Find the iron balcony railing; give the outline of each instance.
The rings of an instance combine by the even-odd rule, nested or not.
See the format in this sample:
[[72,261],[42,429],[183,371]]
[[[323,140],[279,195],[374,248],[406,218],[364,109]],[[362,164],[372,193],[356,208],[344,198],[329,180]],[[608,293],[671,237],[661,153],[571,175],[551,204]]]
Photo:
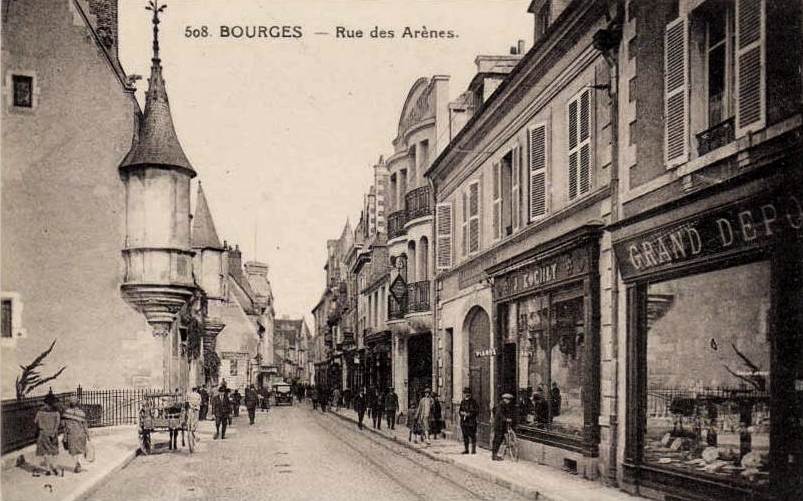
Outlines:
[[432,208],[430,198],[431,190],[429,185],[425,185],[408,192],[405,197],[407,216],[407,221],[430,215],[432,214]]
[[732,117],[696,135],[698,143],[698,154],[702,155],[726,145],[733,141],[735,137],[734,118]]
[[407,313],[430,311],[430,282],[426,280],[408,284],[407,299]]
[[407,215],[405,210],[399,210],[388,215],[388,238],[392,239],[405,234],[404,226],[407,221]]

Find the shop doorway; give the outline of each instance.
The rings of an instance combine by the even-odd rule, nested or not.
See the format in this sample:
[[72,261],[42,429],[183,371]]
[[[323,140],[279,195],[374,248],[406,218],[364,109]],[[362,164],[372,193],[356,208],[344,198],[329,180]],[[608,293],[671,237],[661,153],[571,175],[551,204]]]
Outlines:
[[409,338],[408,343],[408,408],[416,406],[419,400],[423,395],[425,388],[432,388],[432,337],[431,333],[415,335]]
[[480,444],[486,447],[490,446],[491,425],[490,404],[490,370],[491,366],[490,333],[490,318],[486,311],[480,307],[474,307],[469,311],[464,324],[464,333],[468,333],[469,384],[472,394],[479,406],[477,439]]
[[517,389],[517,347],[516,343],[505,343],[502,356],[503,356],[501,367],[502,367],[501,379],[501,393],[509,393],[514,396],[515,399],[518,400]]

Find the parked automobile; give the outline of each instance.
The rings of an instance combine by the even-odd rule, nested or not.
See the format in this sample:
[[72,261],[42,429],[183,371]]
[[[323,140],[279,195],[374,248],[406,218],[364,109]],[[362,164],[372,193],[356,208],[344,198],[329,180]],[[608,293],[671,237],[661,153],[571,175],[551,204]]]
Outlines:
[[290,384],[284,383],[276,383],[273,387],[274,391],[273,392],[275,400],[275,405],[293,405],[293,397]]

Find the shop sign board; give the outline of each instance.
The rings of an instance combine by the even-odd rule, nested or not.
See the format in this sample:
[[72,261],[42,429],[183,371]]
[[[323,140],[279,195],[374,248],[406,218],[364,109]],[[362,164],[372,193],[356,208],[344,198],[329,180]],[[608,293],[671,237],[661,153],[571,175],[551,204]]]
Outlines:
[[646,232],[614,243],[614,249],[623,279],[628,280],[683,264],[732,254],[768,245],[781,238],[799,238],[803,233],[803,198],[797,195],[768,195],[764,194],[711,210],[668,226]]
[[407,285],[404,279],[399,274],[390,287],[390,291],[394,298],[400,301],[406,297],[407,291]]
[[533,291],[580,276],[589,272],[589,251],[587,247],[582,247],[570,251],[536,260],[512,271],[494,278],[493,297],[494,301],[501,301],[522,293]]

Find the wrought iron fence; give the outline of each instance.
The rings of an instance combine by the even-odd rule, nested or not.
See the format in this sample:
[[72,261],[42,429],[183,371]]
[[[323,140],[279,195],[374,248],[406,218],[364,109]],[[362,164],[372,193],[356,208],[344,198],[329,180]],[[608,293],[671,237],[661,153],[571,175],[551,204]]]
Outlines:
[[[74,391],[55,394],[62,409],[66,406],[69,398],[78,395],[80,406],[86,414],[89,427],[103,427],[137,423],[141,403],[146,394],[163,393],[163,390],[149,389],[120,389],[86,390],[79,387]],[[36,443],[37,428],[33,421],[37,411],[43,407],[45,395],[41,395],[18,400],[12,399],[2,401],[2,454]]]

